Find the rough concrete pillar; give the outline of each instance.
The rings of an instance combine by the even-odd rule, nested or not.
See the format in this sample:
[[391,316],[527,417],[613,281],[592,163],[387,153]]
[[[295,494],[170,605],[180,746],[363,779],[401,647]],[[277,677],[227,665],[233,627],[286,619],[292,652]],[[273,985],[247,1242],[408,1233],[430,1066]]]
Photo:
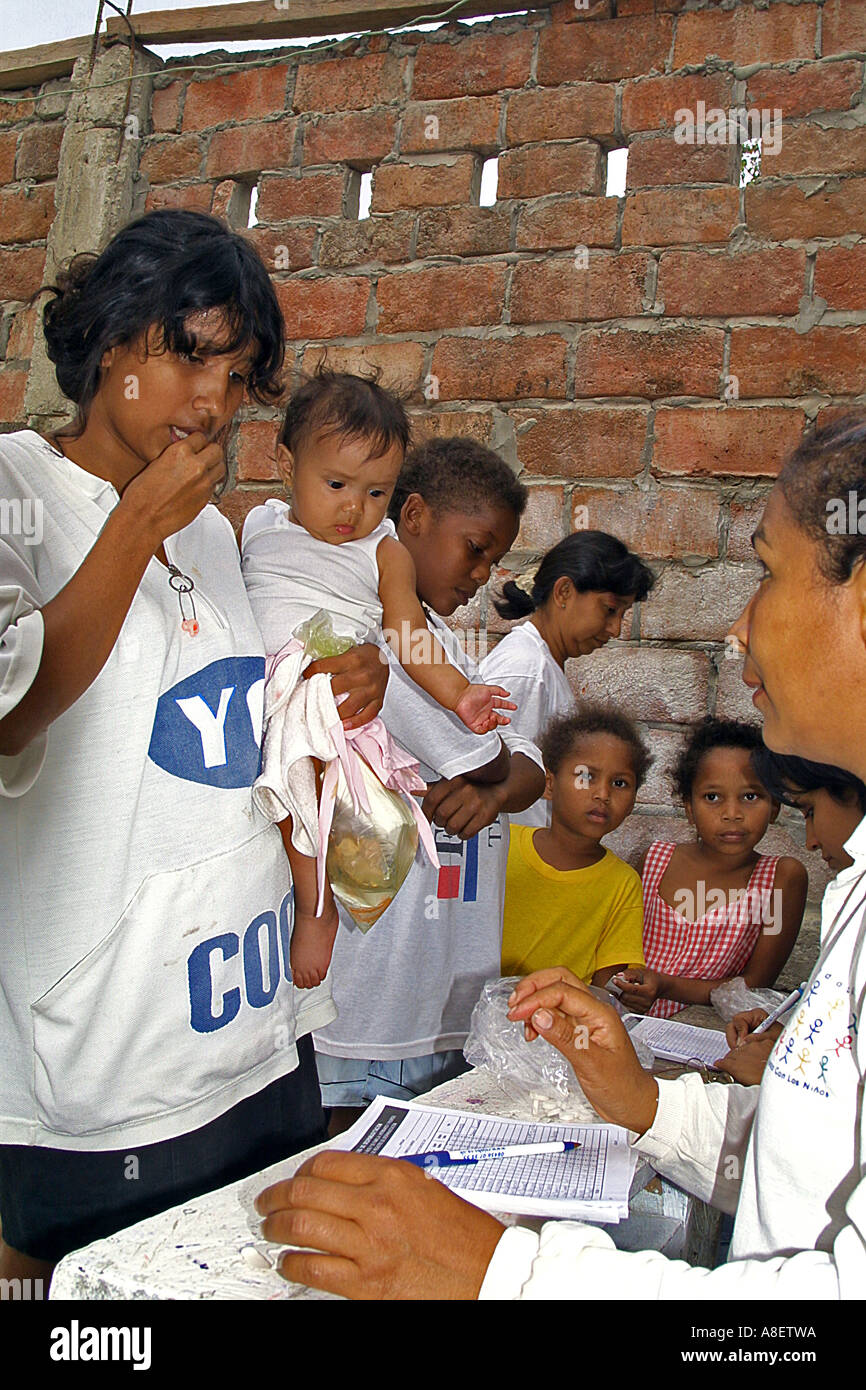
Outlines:
[[[51,283],[60,267],[78,252],[101,250],[118,230],[138,211],[136,193],[141,134],[146,130],[151,98],[152,74],[163,66],[161,60],[146,51],[136,51],[131,85],[126,80],[130,71],[129,48],[116,44],[98,56],[91,74],[87,58],[78,59],[71,80],[73,93],[67,112],[55,194],[56,214],[48,236],[44,283]],[[31,425],[39,429],[56,427],[72,414],[70,404],[59,390],[40,330],[37,326],[24,405]],[[127,110],[127,88],[132,86]]]

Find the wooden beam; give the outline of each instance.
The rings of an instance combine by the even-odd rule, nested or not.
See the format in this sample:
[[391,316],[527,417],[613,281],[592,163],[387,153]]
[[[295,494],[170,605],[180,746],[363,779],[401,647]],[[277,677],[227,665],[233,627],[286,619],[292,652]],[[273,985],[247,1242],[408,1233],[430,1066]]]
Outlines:
[[[236,40],[262,41],[263,46],[275,39],[317,37],[337,33],[396,27],[409,22],[432,18],[449,7],[451,0],[356,0],[281,0],[247,0],[243,3],[225,3],[184,10],[166,10],[131,14],[130,19],[142,43],[214,42]],[[532,8],[525,0],[469,0],[449,16],[450,20]],[[107,19],[107,30],[110,36],[120,37],[129,32],[120,16]]]
[[92,43],[92,37],[84,37],[7,52],[0,52],[0,89],[7,90],[20,89],[39,84],[52,78],[71,73],[75,62],[79,57],[89,55]]

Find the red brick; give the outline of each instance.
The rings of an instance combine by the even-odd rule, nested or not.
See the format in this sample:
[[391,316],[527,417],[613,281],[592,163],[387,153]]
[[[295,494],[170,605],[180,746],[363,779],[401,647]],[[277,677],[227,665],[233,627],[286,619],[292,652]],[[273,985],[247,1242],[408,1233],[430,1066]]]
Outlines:
[[0,189],[0,227],[3,241],[8,244],[18,244],[45,238],[55,215],[54,196],[54,184],[37,186],[28,191]]
[[656,13],[680,13],[691,0],[618,0],[617,7],[618,16],[651,14]]
[[411,213],[398,212],[393,214],[367,218],[362,221],[339,220],[335,225],[324,227],[319,252],[319,265],[349,268],[368,263],[392,264],[411,260],[411,241],[415,218]]
[[321,348],[311,347],[303,355],[303,370],[312,372],[323,358],[333,370],[363,375],[378,371],[382,386],[400,393],[403,398],[412,396],[420,400],[423,387],[423,366],[425,350],[421,344],[409,341],[395,342],[379,341],[355,346],[329,345],[324,355]]
[[17,132],[11,131],[0,134],[0,185],[12,182],[15,177],[16,150],[18,138]]
[[641,637],[650,640],[710,641],[721,642],[755,592],[760,573],[756,565],[717,564],[702,567],[696,572],[673,566],[667,566],[653,592],[651,601],[644,606],[641,615]]
[[626,133],[646,131],[674,131],[677,111],[683,109],[695,110],[698,100],[704,101],[707,108],[730,108],[733,98],[733,78],[727,74],[715,73],[649,77],[627,82],[623,90],[622,107],[622,130]]
[[666,186],[674,184],[732,183],[738,178],[738,153],[736,145],[704,145],[679,143],[671,136],[657,136],[633,140],[629,147],[627,170],[627,186],[629,190],[652,186]]
[[7,367],[0,370],[0,420],[4,423],[23,423],[25,419],[24,402],[27,378],[26,371]]
[[709,243],[726,241],[738,222],[739,212],[739,192],[734,186],[706,189],[679,189],[674,199],[669,189],[656,189],[630,194],[626,200],[622,236],[622,245],[662,246],[683,243]]
[[587,329],[580,334],[577,346],[574,393],[576,397],[611,396],[661,397],[691,395],[716,397],[719,391],[722,366],[724,334],[722,329],[676,326],[653,331],[628,329]]
[[443,156],[440,162],[433,164],[407,163],[379,165],[374,173],[371,211],[375,213],[470,202],[476,173],[476,159],[471,155]]
[[829,0],[823,10],[822,37],[822,51],[824,56],[851,51],[866,52],[866,3],[862,0]]
[[818,7],[812,4],[773,4],[768,10],[760,10],[750,5],[741,4],[735,10],[724,12],[716,10],[683,14],[677,22],[673,67],[678,69],[688,65],[703,65],[709,55],[736,63],[779,63],[798,58],[813,59],[815,55]]
[[564,508],[564,489],[560,486],[537,485],[530,486],[526,509],[521,519],[519,531],[513,547],[518,550],[547,550],[564,536],[563,514]]
[[472,150],[492,154],[499,148],[499,126],[502,100],[497,96],[483,97],[465,97],[452,100],[409,104],[404,114],[400,143],[401,153],[431,153],[443,150]]
[[613,9],[612,0],[582,0],[579,9],[574,0],[560,0],[550,6],[550,16],[553,23],[571,23],[612,17]]
[[795,185],[754,183],[745,189],[746,222],[750,232],[759,237],[774,240],[819,237],[840,237],[854,233],[866,233],[866,179],[854,177],[806,191]]
[[443,266],[379,277],[377,289],[378,314],[377,332],[381,334],[430,330],[479,324],[495,324],[500,322],[505,297],[506,267],[504,263],[479,265]]
[[190,83],[186,94],[182,130],[197,131],[220,124],[267,116],[286,110],[286,88],[289,69],[287,65],[246,70]]
[[760,524],[769,494],[768,490],[757,497],[750,497],[743,501],[735,499],[730,502],[730,516],[727,549],[727,559],[732,560],[755,560],[755,552],[751,542],[751,536]]
[[29,120],[34,116],[35,108],[35,103],[32,96],[25,96],[17,101],[11,100],[13,93],[4,93],[4,97],[9,97],[10,99],[0,104],[0,125],[12,125],[24,120]]
[[499,159],[498,199],[530,198],[551,193],[582,193],[597,195],[603,193],[604,163],[600,146],[592,141],[570,143],[527,146],[505,151]]
[[807,124],[793,125],[784,123],[778,153],[774,154],[765,146],[762,159],[762,176],[769,178],[791,175],[842,173],[861,173],[866,171],[866,128],[847,129],[838,128],[826,129]]
[[437,41],[429,39],[420,43],[415,60],[412,93],[415,100],[439,99],[469,95],[496,94],[504,90],[523,87],[529,77],[534,35],[531,31],[522,30],[511,34],[482,33],[457,41]]
[[738,378],[740,398],[807,395],[812,393],[857,394],[863,390],[863,364],[866,351],[866,325],[854,327],[815,327],[805,334],[798,334],[793,328],[777,327],[733,328],[730,357],[730,373]]
[[23,131],[19,143],[16,164],[16,177],[20,179],[33,179],[39,181],[56,178],[64,129],[62,121],[56,123],[33,125]]
[[804,288],[805,266],[805,251],[786,247],[773,248],[731,255],[726,252],[668,251],[661,256],[660,262],[657,297],[668,315],[726,316],[796,314]]
[[439,255],[482,256],[498,254],[508,251],[510,246],[511,210],[503,207],[480,207],[468,206],[425,210],[419,214],[416,253],[419,259]]
[[625,77],[641,75],[664,66],[671,48],[672,20],[664,15],[595,22],[585,26],[574,26],[564,29],[552,26],[540,33],[537,78],[541,86],[557,86],[562,83],[580,81],[614,81]]
[[178,126],[180,111],[180,97],[184,87],[183,82],[175,81],[164,87],[153,90],[151,106],[151,124],[153,132],[158,133],[176,132]]
[[243,526],[247,516],[253,508],[264,503],[268,499],[275,496],[288,501],[288,496],[283,489],[270,485],[266,487],[251,488],[243,487],[234,487],[219,500],[218,507],[231,523],[239,543]]
[[206,212],[210,210],[213,190],[210,184],[186,184],[184,185],[164,185],[153,188],[148,193],[145,206],[146,211],[177,207]]
[[566,393],[566,366],[567,342],[557,335],[532,336],[524,335],[506,338],[486,339],[467,337],[439,339],[434,352],[432,371],[438,382],[439,400],[513,400],[530,397],[564,398]]
[[531,474],[572,479],[591,477],[632,477],[640,472],[649,411],[646,407],[612,407],[577,404],[563,407],[515,410],[510,413],[516,432],[518,457],[522,466]]
[[783,69],[763,69],[753,74],[748,81],[746,107],[782,111],[786,119],[821,111],[847,109],[853,105],[859,97],[862,81],[862,64],[852,62],[808,62],[792,73]]
[[302,160],[304,164],[346,163],[352,161],[365,167],[391,153],[395,145],[397,116],[394,110],[380,109],[308,117],[304,127]]
[[715,489],[661,486],[648,489],[630,485],[618,488],[575,488],[571,499],[573,516],[579,517],[578,508],[585,506],[590,528],[612,532],[628,546],[642,555],[667,559],[693,555],[712,557],[718,556],[719,501]]
[[298,68],[293,101],[295,111],[353,111],[398,101],[402,97],[407,60],[385,53],[302,62]]
[[202,148],[197,136],[179,136],[157,141],[148,141],[142,154],[140,168],[142,173],[154,184],[175,182],[186,178],[193,178],[199,175],[202,162]]
[[262,222],[275,222],[295,217],[339,216],[342,212],[345,183],[345,175],[341,172],[328,173],[300,174],[284,177],[269,176],[261,181],[257,206],[257,219]]
[[45,249],[23,247],[14,251],[0,250],[0,299],[8,301],[26,300],[39,289],[43,277],[45,262]]
[[294,223],[277,228],[254,227],[243,233],[256,248],[272,275],[307,268],[314,264],[313,249],[318,229],[315,223]]
[[471,438],[481,443],[491,445],[494,433],[494,417],[492,411],[480,412],[465,410],[454,410],[434,411],[427,408],[412,414],[411,419],[412,441],[414,445],[430,438],[447,438],[452,437]]
[[275,480],[281,482],[281,477],[277,464],[276,449],[279,421],[243,421],[239,428],[237,440],[237,464],[236,479],[237,483]]
[[215,132],[210,139],[206,170],[208,178],[251,176],[266,170],[281,170],[292,166],[297,123],[293,118],[265,123],[239,126]]
[[515,268],[510,304],[512,323],[576,322],[636,316],[641,314],[644,286],[651,257],[645,253],[619,254],[600,252],[588,258],[586,265],[576,263],[575,258],[559,258],[538,262],[523,262]]
[[[696,719],[706,714],[708,706],[709,657],[702,652],[647,648],[635,648],[629,644],[612,644],[593,654],[592,660],[569,663],[569,678],[577,700],[598,700],[628,711],[632,716],[648,720],[669,722]],[[654,838],[674,839],[677,832],[686,840],[685,822],[667,818],[640,816],[641,823],[649,823],[648,830],[643,832],[643,844]]]
[[585,82],[573,86],[549,90],[533,90],[517,93],[507,100],[506,141],[511,145],[548,141],[554,135],[558,140],[591,136],[612,136],[615,128],[615,86],[606,84]]
[[866,310],[866,244],[852,247],[833,247],[819,250],[816,262],[814,282],[814,294],[825,299],[832,310]]
[[655,441],[652,470],[670,474],[760,476],[775,476],[788,453],[797,445],[806,422],[804,412],[798,408],[766,406],[741,407],[729,404],[720,406],[658,409],[654,423]]
[[612,246],[617,235],[618,199],[605,197],[578,197],[524,205],[519,212],[516,243],[518,249],[558,249],[563,247],[594,246]]
[[371,283],[366,277],[334,277],[314,279],[295,279],[275,286],[285,322],[286,338],[290,340],[319,339],[348,336],[360,336],[364,331]]
[[[6,357],[8,361],[28,361],[32,355],[36,323],[40,310],[36,305],[24,306],[14,315],[7,345]],[[17,255],[29,254],[19,251]]]

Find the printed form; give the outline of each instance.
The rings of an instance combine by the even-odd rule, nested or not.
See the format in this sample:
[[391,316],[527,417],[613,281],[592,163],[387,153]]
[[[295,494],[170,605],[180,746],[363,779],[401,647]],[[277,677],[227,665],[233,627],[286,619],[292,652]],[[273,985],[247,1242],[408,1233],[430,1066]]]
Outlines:
[[329,1147],[393,1158],[439,1150],[487,1150],[509,1145],[559,1140],[577,1141],[581,1147],[564,1153],[511,1157],[432,1169],[435,1178],[468,1201],[492,1211],[610,1223],[627,1218],[629,1189],[637,1161],[625,1130],[617,1126],[523,1122],[485,1114],[435,1108],[377,1097],[353,1127],[334,1140]]

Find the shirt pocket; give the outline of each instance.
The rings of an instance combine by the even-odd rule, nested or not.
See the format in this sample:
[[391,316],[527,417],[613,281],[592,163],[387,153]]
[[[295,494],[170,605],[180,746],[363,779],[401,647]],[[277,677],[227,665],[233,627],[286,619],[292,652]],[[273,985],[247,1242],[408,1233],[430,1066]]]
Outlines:
[[111,930],[31,1006],[34,1046],[34,1090],[39,1122],[56,1134],[93,1135],[160,1118],[185,1107],[200,1106],[294,1044],[295,1030],[288,948],[291,931],[291,897],[287,862],[270,826],[234,848],[174,870],[147,876]]

